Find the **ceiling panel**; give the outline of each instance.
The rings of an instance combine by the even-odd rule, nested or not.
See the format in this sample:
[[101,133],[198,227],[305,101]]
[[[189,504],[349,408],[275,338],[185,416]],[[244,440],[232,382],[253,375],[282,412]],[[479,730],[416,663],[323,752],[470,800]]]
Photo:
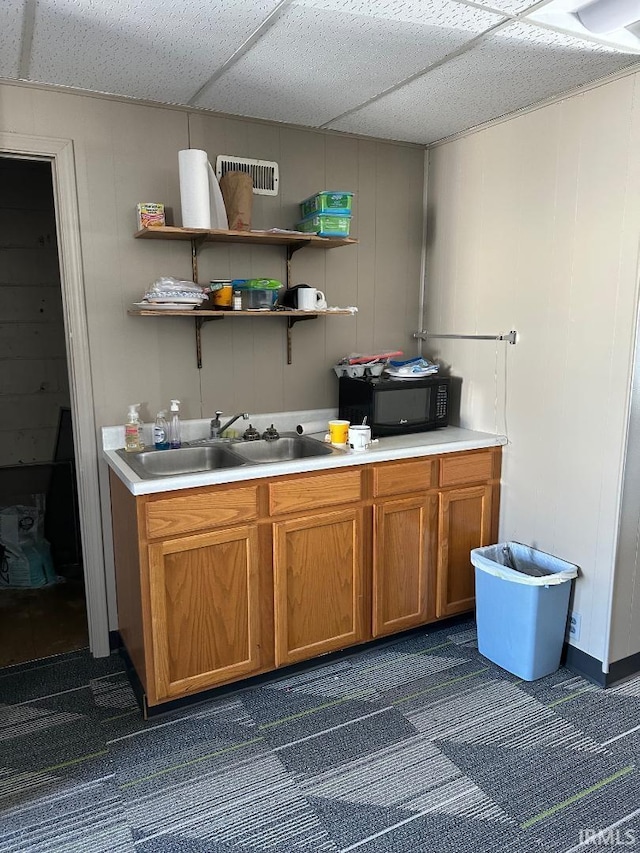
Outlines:
[[480,32],[493,24],[496,20],[494,15],[487,15],[485,10],[476,8],[478,4],[470,5],[464,0],[433,0],[429,2],[422,0],[294,0],[294,5],[328,11],[345,13],[387,21],[397,21],[452,28],[459,27],[469,31]]
[[[500,12],[511,14],[518,14],[531,7],[541,5],[539,0],[473,0],[473,2],[480,6]],[[458,2],[464,2],[464,0],[458,0]]]
[[466,52],[411,83],[331,125],[335,129],[385,138],[425,143],[433,142],[580,85],[596,80],[635,62],[638,58],[521,23],[512,23]]
[[242,43],[278,4],[278,0],[208,0],[207,4],[190,0],[176,5],[175,0],[148,0],[143,4],[122,0],[38,0],[30,76],[34,80],[167,102],[185,102]]
[[2,0],[2,22],[0,26],[0,76],[12,78],[18,77],[21,45],[21,36],[25,4],[24,0]]
[[325,8],[316,8],[308,0],[292,7],[252,49],[199,96],[197,105],[225,112],[313,126],[320,125],[439,60],[504,18],[447,0],[432,3],[388,1],[377,5],[392,11],[403,7],[412,14],[411,22],[396,15],[391,20],[344,10],[362,5],[351,0],[340,3],[324,2]]

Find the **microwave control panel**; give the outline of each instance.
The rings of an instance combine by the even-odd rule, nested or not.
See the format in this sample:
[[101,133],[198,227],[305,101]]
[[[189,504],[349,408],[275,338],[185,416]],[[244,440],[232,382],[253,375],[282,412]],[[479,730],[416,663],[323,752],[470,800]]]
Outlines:
[[436,420],[441,420],[448,417],[448,389],[446,385],[440,385],[437,390],[436,403],[436,410],[435,412]]

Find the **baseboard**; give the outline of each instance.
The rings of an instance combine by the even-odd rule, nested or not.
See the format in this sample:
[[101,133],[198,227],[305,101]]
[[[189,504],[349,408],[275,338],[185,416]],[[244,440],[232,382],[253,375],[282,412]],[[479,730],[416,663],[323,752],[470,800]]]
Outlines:
[[627,679],[640,673],[640,652],[609,664],[611,665],[607,677],[607,686]]
[[562,661],[563,665],[571,671],[583,677],[601,687],[609,687],[640,673],[640,652],[610,664],[608,673],[603,673],[603,662],[576,648],[565,643]]
[[137,701],[141,709],[145,720],[149,720],[166,713],[190,707],[199,703],[231,693],[238,693],[287,676],[321,667],[332,661],[355,656],[367,649],[391,646],[414,634],[452,627],[460,623],[469,621],[472,614],[465,613],[429,623],[400,633],[379,638],[357,645],[285,666],[223,685],[210,688],[188,696],[166,701],[154,706],[149,706],[144,688],[137,674],[124,644],[120,644],[119,653],[125,665],[127,674]]
[[579,675],[601,687],[607,687],[607,676],[603,671],[603,662],[575,647],[565,643],[562,658],[562,664],[571,671]]

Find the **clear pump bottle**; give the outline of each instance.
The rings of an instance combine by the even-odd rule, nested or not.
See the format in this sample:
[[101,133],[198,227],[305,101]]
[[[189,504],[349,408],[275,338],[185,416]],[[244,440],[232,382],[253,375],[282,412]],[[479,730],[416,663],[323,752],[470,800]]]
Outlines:
[[181,429],[179,411],[180,400],[171,400],[171,418],[169,426],[169,440],[171,449],[177,449],[181,447]]
[[159,411],[157,415],[154,427],[154,446],[156,450],[164,450],[170,448],[169,429],[169,425],[166,419],[166,411]]
[[142,430],[142,424],[140,420],[138,410],[141,404],[137,403],[129,405],[128,410],[128,418],[125,427],[125,447],[126,451],[131,452],[139,451],[144,449],[141,432]]

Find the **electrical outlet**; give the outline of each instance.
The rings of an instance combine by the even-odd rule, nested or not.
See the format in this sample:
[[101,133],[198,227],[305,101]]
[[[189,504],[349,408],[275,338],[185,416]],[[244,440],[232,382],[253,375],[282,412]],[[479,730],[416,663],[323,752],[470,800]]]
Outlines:
[[581,615],[573,611],[569,615],[567,631],[567,636],[573,640],[578,640],[580,636],[581,620]]

